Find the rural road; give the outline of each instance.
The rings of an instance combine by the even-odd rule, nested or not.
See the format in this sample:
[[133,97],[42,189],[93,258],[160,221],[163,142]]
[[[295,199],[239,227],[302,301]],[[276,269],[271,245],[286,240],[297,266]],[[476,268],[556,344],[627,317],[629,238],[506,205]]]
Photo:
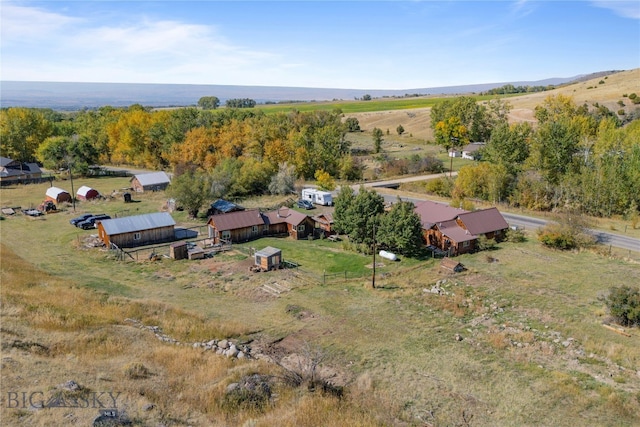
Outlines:
[[[598,243],[636,252],[640,252],[640,239],[593,229],[589,229],[590,234],[596,237]],[[429,179],[435,179],[444,176],[448,176],[448,172],[443,174],[427,175],[417,176],[384,181],[369,182],[362,185],[365,187],[376,189],[384,188],[388,194],[381,194],[386,202],[393,203],[397,200],[398,195],[388,193],[400,183],[419,181],[423,181]],[[536,230],[549,222],[548,220],[511,213],[501,212],[503,216],[510,226],[517,226],[527,230]],[[399,197],[403,200],[410,201],[415,204],[429,199],[425,198]],[[357,192],[360,185],[352,186]]]

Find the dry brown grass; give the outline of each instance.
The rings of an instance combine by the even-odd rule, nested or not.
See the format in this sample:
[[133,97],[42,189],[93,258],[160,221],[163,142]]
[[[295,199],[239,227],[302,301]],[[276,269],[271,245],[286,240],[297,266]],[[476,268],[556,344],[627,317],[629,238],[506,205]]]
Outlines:
[[[512,105],[513,109],[509,118],[513,122],[527,121],[534,122],[534,110],[536,106],[541,104],[549,96],[554,96],[560,94],[572,97],[577,106],[585,103],[590,106],[597,102],[615,112],[620,109],[617,102],[621,100],[626,104],[627,111],[637,107],[632,104],[630,100],[622,95],[633,93],[640,95],[640,68],[609,75],[605,80],[603,77],[562,87],[554,90],[508,98],[508,102]],[[434,138],[431,127],[430,108],[420,108],[408,110],[397,110],[357,113],[352,113],[347,116],[357,118],[362,129],[367,132],[371,132],[376,127],[385,131],[389,129],[393,141],[411,141],[412,137],[432,142]],[[398,125],[402,125],[406,132],[400,138],[395,131]],[[605,83],[599,84],[604,79]]]
[[[101,406],[39,409],[15,407],[20,402],[6,393],[41,392],[45,399],[54,395],[67,397],[83,396],[90,400],[96,394],[111,392],[115,395],[118,410],[126,412],[135,425],[182,424],[205,426],[262,425],[325,426],[328,413],[336,413],[336,420],[343,425],[383,425],[372,416],[380,409],[372,407],[365,410],[355,405],[348,398],[342,399],[290,388],[276,380],[283,376],[278,366],[264,362],[228,358],[188,346],[161,343],[148,331],[123,321],[130,316],[161,327],[165,333],[170,332],[185,339],[217,336],[224,337],[244,332],[227,323],[223,326],[186,311],[155,302],[133,301],[121,297],[115,298],[76,286],[68,279],[63,280],[37,269],[11,252],[6,246],[0,245],[2,280],[2,375],[3,395],[0,409],[3,425],[47,426],[68,425],[89,425]],[[265,412],[246,409],[229,410],[220,407],[227,386],[241,377],[256,372],[274,378],[278,399]],[[58,386],[71,378],[83,387],[76,393],[62,391]],[[113,401],[104,394],[100,404]]]

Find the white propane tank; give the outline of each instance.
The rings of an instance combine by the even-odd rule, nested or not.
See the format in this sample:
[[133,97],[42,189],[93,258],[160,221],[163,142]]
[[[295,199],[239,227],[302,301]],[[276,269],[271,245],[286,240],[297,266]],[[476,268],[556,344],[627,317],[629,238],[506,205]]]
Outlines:
[[392,261],[396,261],[397,260],[397,256],[393,253],[383,250],[382,249],[379,253],[380,256],[384,258],[388,259]]

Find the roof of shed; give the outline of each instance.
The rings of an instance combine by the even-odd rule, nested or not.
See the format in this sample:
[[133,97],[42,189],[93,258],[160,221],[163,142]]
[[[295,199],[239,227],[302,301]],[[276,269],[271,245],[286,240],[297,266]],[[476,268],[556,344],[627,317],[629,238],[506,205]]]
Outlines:
[[81,196],[85,196],[91,191],[96,191],[96,192],[98,191],[90,187],[82,185],[77,191],[77,195]]
[[281,251],[281,250],[277,248],[269,246],[268,246],[257,252],[256,251],[255,256],[266,257],[272,256],[282,252]]
[[508,224],[497,208],[493,207],[487,209],[464,213],[459,215],[459,218],[467,229],[472,233],[478,235],[493,232],[499,230],[508,229]]
[[208,223],[212,223],[217,229],[222,231],[231,230],[249,227],[256,225],[264,225],[265,222],[262,215],[259,211],[254,209],[254,210],[237,211],[226,213],[211,215],[209,218]]
[[53,197],[51,198],[56,198],[59,194],[66,193],[68,194],[68,192],[60,188],[56,187],[49,187],[46,191],[46,196]]
[[160,172],[156,172],[140,174],[135,175],[132,179],[137,179],[139,183],[143,186],[153,185],[158,184],[170,183],[170,178],[165,172],[161,171]]
[[113,219],[103,220],[101,224],[103,228],[108,235],[114,235],[147,230],[164,227],[175,226],[176,223],[169,213],[165,212],[158,212],[149,214],[139,215]]
[[244,207],[228,201],[221,199],[219,199],[209,205],[214,209],[224,213],[232,212],[233,211],[244,210]]
[[457,216],[468,211],[461,209],[452,207],[444,204],[431,201],[424,201],[417,204],[414,210],[420,217],[423,229],[429,229],[435,224],[444,221],[452,220]]

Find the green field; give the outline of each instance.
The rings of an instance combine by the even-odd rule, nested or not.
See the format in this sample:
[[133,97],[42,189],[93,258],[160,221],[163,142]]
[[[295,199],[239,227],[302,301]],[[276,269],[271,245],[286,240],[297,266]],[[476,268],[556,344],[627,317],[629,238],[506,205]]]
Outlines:
[[[640,333],[636,328],[628,337],[601,326],[607,315],[600,298],[611,285],[640,284],[640,269],[637,263],[592,252],[558,252],[542,248],[530,235],[527,243],[503,243],[495,250],[458,257],[468,270],[454,276],[443,271],[436,260],[403,259],[395,263],[377,258],[376,289],[371,289],[372,257],[345,251],[340,242],[263,238],[203,261],[118,261],[104,249],[84,246],[92,232],[76,229],[67,221],[80,213],[101,211],[115,216],[160,211],[167,197],[161,192],[134,196],[138,203],[124,204],[120,196],[96,202],[79,202],[75,211],[65,204],[59,213],[33,218],[18,214],[0,221],[2,244],[3,357],[10,357],[15,368],[2,370],[3,387],[32,387],[36,383],[51,387],[72,378],[95,390],[107,387],[120,389],[139,425],[154,425],[163,422],[175,425],[240,425],[253,418],[253,425],[325,425],[330,418],[341,425],[602,426],[631,426],[640,424]],[[271,365],[254,362],[232,363],[223,357],[158,342],[152,334],[132,328],[124,318],[138,318],[186,342],[231,336],[245,341],[278,343],[280,350],[300,354],[307,343],[321,349],[336,381],[347,388],[347,396],[341,401],[285,388],[279,389],[280,398],[265,412],[224,417],[218,405],[225,386],[247,372],[270,372],[279,375]],[[248,249],[267,246],[282,248],[284,258],[300,264],[299,270],[251,273]],[[65,425],[64,412],[1,409],[12,425]],[[47,184],[0,188],[2,206],[38,206]],[[75,185],[90,185],[105,194],[127,186],[127,178],[78,179]],[[148,379],[134,380],[123,377],[123,367],[136,360],[154,372]],[[50,349],[47,355],[17,349],[16,339],[40,343]],[[291,289],[276,297],[261,291],[262,285],[278,283]],[[188,221],[183,211],[173,215],[181,227],[202,224],[204,220]],[[142,410],[151,401],[158,410]],[[90,416],[75,411],[83,421]],[[69,189],[66,181],[55,185]]]
[[[395,110],[400,110],[431,107],[447,99],[447,97],[409,97],[405,98],[376,98],[369,101],[347,101],[313,102],[289,103],[276,104],[258,105],[254,108],[268,113],[287,112],[294,110],[302,112],[307,112],[323,110],[327,111],[340,110],[345,114],[367,112]],[[479,101],[494,99],[496,96],[479,96],[473,95]]]

